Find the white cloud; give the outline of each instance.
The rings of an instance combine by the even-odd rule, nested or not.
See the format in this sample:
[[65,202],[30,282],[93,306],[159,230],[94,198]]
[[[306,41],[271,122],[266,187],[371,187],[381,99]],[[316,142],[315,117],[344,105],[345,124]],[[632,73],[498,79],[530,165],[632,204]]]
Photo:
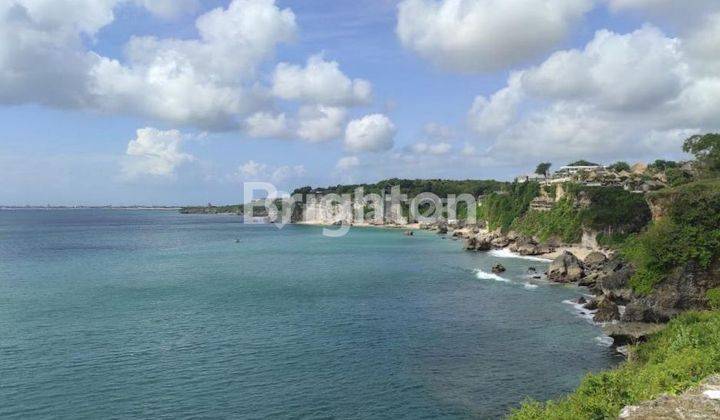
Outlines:
[[137,137],[129,142],[126,152],[127,158],[123,163],[123,173],[132,178],[148,175],[162,177],[173,177],[178,167],[185,163],[195,160],[194,156],[183,152],[180,147],[184,136],[177,130],[162,131],[155,128],[148,127],[137,130]]
[[259,138],[285,138],[290,134],[290,130],[288,126],[288,122],[284,113],[276,114],[265,112],[258,112],[245,119],[245,130],[250,137]]
[[200,0],[134,0],[137,4],[145,8],[155,15],[165,19],[173,19],[185,14],[188,14],[196,11],[200,6]]
[[251,160],[239,166],[239,173],[247,177],[252,177],[264,174],[267,169],[267,165]]
[[325,61],[321,55],[315,55],[308,58],[305,67],[284,63],[278,64],[273,75],[272,92],[275,96],[287,100],[297,100],[315,104],[347,106],[370,103],[372,95],[371,83],[362,79],[350,79],[341,71],[337,62],[333,61]]
[[306,174],[306,168],[302,165],[293,165],[295,166],[285,165],[275,166],[250,160],[239,166],[237,171],[229,177],[233,181],[268,181],[279,184],[294,178],[302,176]]
[[452,139],[456,135],[453,129],[447,126],[441,124],[435,123],[428,123],[423,127],[423,131],[428,138],[434,140],[443,141],[447,141]]
[[621,35],[605,30],[598,31],[593,39],[582,51],[574,50],[555,53],[540,66],[522,74],[523,87],[529,92],[539,96],[561,99],[593,98],[594,102],[604,108],[620,110],[640,110],[661,105],[679,94],[687,77],[687,66],[684,62],[679,40],[665,37],[658,28],[646,26],[629,34]]
[[284,166],[277,167],[272,173],[270,178],[272,182],[277,183],[283,183],[296,177],[300,177],[306,174],[306,168],[302,165],[297,165],[293,166],[283,165]]
[[355,156],[349,156],[340,158],[336,165],[336,169],[341,171],[345,171],[350,170],[359,166],[360,162],[359,158]]
[[508,124],[514,120],[517,107],[522,100],[524,95],[521,88],[518,74],[513,74],[509,79],[508,86],[493,94],[489,99],[481,95],[476,97],[468,114],[469,125],[480,134],[496,134],[506,128]]
[[410,152],[421,155],[427,154],[428,155],[436,155],[436,156],[448,154],[452,148],[451,144],[446,142],[434,143],[429,144],[424,142],[414,143],[410,148]]
[[347,116],[345,108],[324,106],[303,106],[299,112],[299,126],[297,132],[298,136],[302,139],[314,142],[318,142],[336,139],[342,137],[343,126]]
[[[196,21],[198,37],[194,39],[159,38],[148,36],[131,38],[125,48],[125,60],[117,60],[86,50],[87,38],[93,39],[97,32],[114,20],[114,7],[125,0],[64,0],[48,1],[26,0],[0,1],[0,91],[0,101],[6,103],[37,103],[59,107],[88,108],[104,112],[132,114],[155,119],[216,129],[234,128],[239,124],[238,117],[259,107],[257,95],[252,87],[258,65],[271,56],[276,45],[293,39],[296,31],[295,15],[288,9],[279,9],[272,0],[234,0],[225,8],[217,8],[198,17]],[[190,4],[186,0],[179,3],[161,1],[146,2],[152,11],[162,14],[174,12]]]
[[237,125],[236,116],[257,107],[256,100],[243,83],[251,80],[259,63],[270,56],[277,44],[291,40],[294,36],[296,27],[294,14],[288,9],[280,10],[272,0],[233,0],[226,9],[218,8],[201,15],[195,22],[200,38],[187,40],[171,39],[159,39],[155,37],[133,37],[126,47],[127,64],[100,56],[90,71],[90,91],[104,109],[121,112],[136,113],[177,123],[190,123],[204,127],[220,129],[232,128]]
[[510,75],[507,86],[488,98],[480,97],[470,111],[470,124],[483,136],[494,143],[489,153],[508,161],[534,161],[538,159],[590,157],[612,159],[623,157],[655,157],[665,154],[679,155],[683,134],[720,128],[720,77],[706,61],[698,59],[693,42],[667,36],[655,27],[647,26],[625,35],[601,29],[583,49],[556,52],[540,65]]
[[521,63],[550,49],[563,40],[571,28],[594,5],[592,0],[405,0],[399,4],[398,20],[396,32],[404,46],[440,67],[467,72],[496,70]]
[[378,152],[388,150],[393,147],[396,128],[390,119],[384,115],[380,114],[372,114],[361,118],[353,120],[348,124],[345,134],[345,145],[348,150],[355,151],[359,151]]

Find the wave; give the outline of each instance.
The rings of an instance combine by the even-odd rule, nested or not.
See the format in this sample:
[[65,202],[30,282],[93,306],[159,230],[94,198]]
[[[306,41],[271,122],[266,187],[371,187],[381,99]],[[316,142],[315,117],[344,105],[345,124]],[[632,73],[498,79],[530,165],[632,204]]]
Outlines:
[[489,255],[500,258],[509,258],[522,259],[541,262],[552,262],[552,260],[546,258],[534,256],[524,256],[513,252],[506,248],[501,249],[497,249],[489,251]]
[[476,276],[478,279],[493,280],[503,282],[510,282],[510,280],[502,277],[493,273],[489,273],[479,269],[477,269],[476,272]]
[[589,322],[594,323],[593,319],[595,311],[584,308],[584,304],[580,304],[573,300],[563,300],[562,303],[570,305],[574,308],[578,316],[589,321]]
[[595,337],[595,339],[598,343],[600,345],[604,347],[610,347],[613,345],[614,341],[611,337],[603,335],[604,336],[599,336]]
[[538,285],[536,284],[534,284],[527,282],[524,283],[524,288],[529,290],[533,290],[538,288]]

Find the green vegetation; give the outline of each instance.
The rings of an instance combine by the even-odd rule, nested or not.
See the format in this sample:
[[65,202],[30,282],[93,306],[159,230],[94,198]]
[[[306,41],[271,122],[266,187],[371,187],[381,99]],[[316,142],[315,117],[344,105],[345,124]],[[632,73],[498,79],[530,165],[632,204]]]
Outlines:
[[582,231],[582,224],[580,212],[574,208],[572,199],[566,197],[557,202],[550,211],[530,211],[522,217],[515,220],[511,225],[511,229],[528,236],[536,236],[542,241],[546,241],[552,237],[559,237],[563,242],[570,243],[575,243],[581,241]]
[[708,177],[716,176],[720,174],[720,134],[707,134],[703,135],[696,135],[689,138],[684,142],[683,149],[686,153],[692,153],[695,157],[695,161],[698,168],[701,172],[703,176]]
[[622,253],[627,260],[633,263],[637,270],[630,282],[635,291],[642,294],[649,294],[655,285],[661,282],[667,274],[684,267],[691,263],[702,269],[706,269],[720,257],[720,184],[720,180],[705,180],[659,191],[650,195],[650,199],[667,208],[667,217],[650,225],[648,229],[641,234],[630,237],[622,247]]
[[636,232],[643,228],[651,219],[650,210],[643,196],[629,192],[620,187],[597,187],[581,186],[574,184],[569,184],[566,188],[569,193],[581,200],[589,201],[590,205],[582,210],[582,221],[584,226],[588,228],[609,233],[616,232]]
[[616,172],[626,171],[630,171],[631,169],[630,165],[626,162],[622,161],[618,161],[618,162],[612,164],[612,165],[608,166],[608,170],[609,169]]
[[323,188],[313,188],[308,186],[296,189],[292,194],[298,193],[307,194],[311,193],[324,194],[332,193],[339,194],[353,194],[357,188],[363,188],[365,194],[375,193],[379,194],[384,191],[389,193],[391,188],[395,186],[399,186],[402,193],[411,198],[423,192],[429,192],[444,198],[450,194],[460,195],[461,194],[470,194],[475,197],[491,193],[500,190],[508,185],[508,183],[494,180],[460,180],[426,179],[400,179],[394,178],[371,184],[363,184],[341,185],[331,186]]
[[[639,232],[650,220],[651,216],[649,208],[643,197],[629,192],[617,187],[591,187],[574,184],[565,184],[566,196],[555,204],[549,211],[524,211],[517,215],[522,203],[527,199],[523,191],[512,191],[504,200],[505,208],[496,202],[488,219],[491,228],[501,227],[505,230],[511,229],[529,236],[537,236],[542,242],[554,237],[566,243],[575,243],[581,240],[583,228],[599,231],[606,237],[617,241],[620,236],[626,236],[631,232]],[[545,192],[552,198],[555,194],[556,186],[546,187]],[[513,216],[514,218],[509,225],[504,224]],[[508,202],[518,203],[516,206],[507,205]]]
[[616,249],[620,248],[623,245],[630,235],[631,234],[619,232],[606,233],[604,232],[599,232],[596,239],[599,246],[607,248]]
[[545,403],[528,401],[511,413],[510,418],[515,420],[538,419],[593,419],[616,418],[624,406],[655,398],[664,393],[677,394],[696,384],[709,375],[720,372],[720,312],[688,312],[671,321],[666,329],[655,335],[646,343],[631,348],[634,358],[612,370],[587,375],[575,392],[566,397]]
[[720,310],[720,287],[715,287],[717,288],[709,289],[706,293],[706,297],[708,301],[709,306],[714,310]]
[[478,218],[486,220],[489,228],[493,230],[499,228],[504,232],[508,231],[515,220],[526,213],[532,200],[539,195],[540,187],[539,183],[529,182],[523,183],[513,183],[505,190],[501,192],[488,195],[483,201],[478,212]]
[[550,162],[539,163],[535,170],[535,174],[547,176],[549,172],[549,170],[552,165]]
[[648,165],[648,169],[652,172],[662,172],[672,168],[676,168],[680,166],[677,162],[673,161],[659,159]]
[[599,164],[595,163],[582,159],[568,164],[568,166],[599,166]]

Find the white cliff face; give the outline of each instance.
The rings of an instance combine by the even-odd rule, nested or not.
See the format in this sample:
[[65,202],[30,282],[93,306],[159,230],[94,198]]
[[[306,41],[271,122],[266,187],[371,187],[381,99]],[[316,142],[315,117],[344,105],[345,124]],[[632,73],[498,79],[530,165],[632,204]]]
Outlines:
[[362,223],[383,225],[386,224],[407,225],[408,221],[402,214],[400,207],[387,204],[382,211],[382,217],[374,218],[374,213],[365,213],[365,209],[362,205],[355,203],[346,204],[335,202],[331,200],[324,200],[319,196],[315,197],[309,197],[303,208],[302,217],[301,222],[311,224],[320,224],[324,225],[337,223],[354,224]]

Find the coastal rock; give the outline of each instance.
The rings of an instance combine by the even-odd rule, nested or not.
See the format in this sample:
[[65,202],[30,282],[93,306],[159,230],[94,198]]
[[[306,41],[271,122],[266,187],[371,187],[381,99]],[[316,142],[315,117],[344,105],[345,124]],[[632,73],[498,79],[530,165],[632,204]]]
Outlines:
[[566,251],[559,256],[552,262],[548,271],[548,279],[555,282],[563,283],[576,282],[583,277],[584,271],[581,263],[574,254]]
[[506,271],[506,268],[501,264],[496,264],[492,267],[491,271],[496,274],[498,274],[502,273]]
[[510,242],[508,238],[502,235],[501,235],[497,237],[493,239],[492,239],[491,243],[492,247],[497,248],[503,248],[509,245]]
[[448,232],[448,227],[445,225],[439,225],[437,228],[437,233],[440,234],[447,234]]
[[583,306],[584,309],[591,310],[596,310],[598,307],[598,300],[597,298],[593,298],[589,300],[588,300],[586,304],[584,305]]
[[622,322],[620,323],[607,324],[602,327],[604,333],[614,340],[613,345],[618,346],[637,343],[643,341],[649,336],[658,332],[665,328],[666,324],[644,323],[630,323]]
[[683,268],[677,269],[667,275],[666,279],[656,286],[650,294],[642,296],[634,296],[627,306],[623,319],[630,321],[655,322],[666,322],[686,310],[701,310],[708,309],[706,296],[707,290],[720,286],[720,261],[713,264],[709,269],[702,269],[694,264],[689,264]]
[[607,257],[602,252],[594,251],[587,255],[583,262],[586,268],[592,270],[601,269],[607,261]]
[[618,418],[636,420],[665,419],[715,419],[720,418],[720,375],[714,375],[705,379],[697,386],[692,388],[677,396],[664,395],[656,399],[632,406],[628,406],[622,409]]
[[609,322],[620,319],[620,315],[618,305],[613,302],[609,299],[605,297],[599,299],[597,306],[597,311],[594,316],[593,320],[596,322]]

